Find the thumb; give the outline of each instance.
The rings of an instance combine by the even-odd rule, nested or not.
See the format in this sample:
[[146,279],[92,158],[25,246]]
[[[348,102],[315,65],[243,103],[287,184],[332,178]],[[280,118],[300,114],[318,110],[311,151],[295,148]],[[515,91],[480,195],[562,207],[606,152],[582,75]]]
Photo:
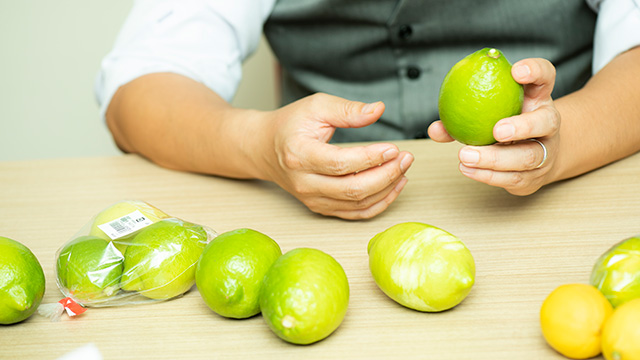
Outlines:
[[524,86],[525,102],[529,101],[536,105],[549,100],[555,84],[556,72],[555,68],[552,63],[547,60],[539,58],[523,59],[515,63],[512,68],[512,75],[516,81]]
[[321,108],[317,109],[316,114],[322,114],[322,121],[331,126],[341,128],[358,128],[367,126],[378,120],[385,110],[385,106],[383,102],[379,101],[371,103],[365,103],[357,101],[352,101],[339,97],[323,94],[319,94],[322,100],[317,103]]

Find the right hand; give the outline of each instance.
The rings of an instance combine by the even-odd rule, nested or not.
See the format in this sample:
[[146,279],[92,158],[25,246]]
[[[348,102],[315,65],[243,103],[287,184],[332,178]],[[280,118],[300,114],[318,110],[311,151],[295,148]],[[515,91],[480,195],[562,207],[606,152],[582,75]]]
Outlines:
[[380,102],[369,104],[351,101],[319,92],[272,112],[267,117],[268,141],[260,154],[263,178],[274,182],[293,195],[315,213],[347,219],[360,219],[373,217],[384,211],[398,196],[407,181],[404,175],[415,158],[409,153],[398,149],[394,144],[381,143],[345,148],[328,143],[337,128],[357,128],[369,125],[378,120],[384,111],[384,104]]

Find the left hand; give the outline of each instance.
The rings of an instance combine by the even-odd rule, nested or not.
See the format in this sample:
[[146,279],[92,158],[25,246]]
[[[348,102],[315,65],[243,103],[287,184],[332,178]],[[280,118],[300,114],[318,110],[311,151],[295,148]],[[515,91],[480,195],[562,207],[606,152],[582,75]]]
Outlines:
[[[499,142],[488,146],[465,146],[459,151],[460,171],[469,178],[494,186],[501,187],[516,195],[529,195],[548,183],[558,155],[560,136],[559,132],[561,119],[551,96],[555,81],[555,68],[550,62],[544,59],[537,58],[521,60],[513,65],[511,71],[513,78],[519,83],[524,85],[524,100],[522,114],[502,119],[495,124],[493,131],[494,138]],[[446,131],[440,121],[435,121],[428,129],[429,136],[436,142],[449,142],[454,140]],[[536,139],[544,144],[547,150],[547,157],[543,164],[544,151],[541,145],[528,139]]]

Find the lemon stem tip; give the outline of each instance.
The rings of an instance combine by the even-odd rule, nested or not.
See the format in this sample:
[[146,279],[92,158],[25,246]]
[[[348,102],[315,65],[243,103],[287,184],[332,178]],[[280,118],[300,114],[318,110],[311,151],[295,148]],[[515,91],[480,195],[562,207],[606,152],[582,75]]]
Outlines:
[[500,51],[494,48],[493,48],[488,51],[487,56],[488,56],[495,59],[499,58],[501,56]]

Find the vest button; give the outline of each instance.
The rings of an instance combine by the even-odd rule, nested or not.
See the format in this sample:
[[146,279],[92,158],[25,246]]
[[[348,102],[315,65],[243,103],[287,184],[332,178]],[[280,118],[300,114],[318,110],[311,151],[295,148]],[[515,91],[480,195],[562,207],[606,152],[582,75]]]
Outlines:
[[407,77],[410,79],[415,79],[419,78],[421,74],[421,70],[417,67],[412,66],[407,69]]
[[411,37],[413,30],[411,26],[409,25],[401,25],[398,30],[398,37],[401,39],[405,40]]

